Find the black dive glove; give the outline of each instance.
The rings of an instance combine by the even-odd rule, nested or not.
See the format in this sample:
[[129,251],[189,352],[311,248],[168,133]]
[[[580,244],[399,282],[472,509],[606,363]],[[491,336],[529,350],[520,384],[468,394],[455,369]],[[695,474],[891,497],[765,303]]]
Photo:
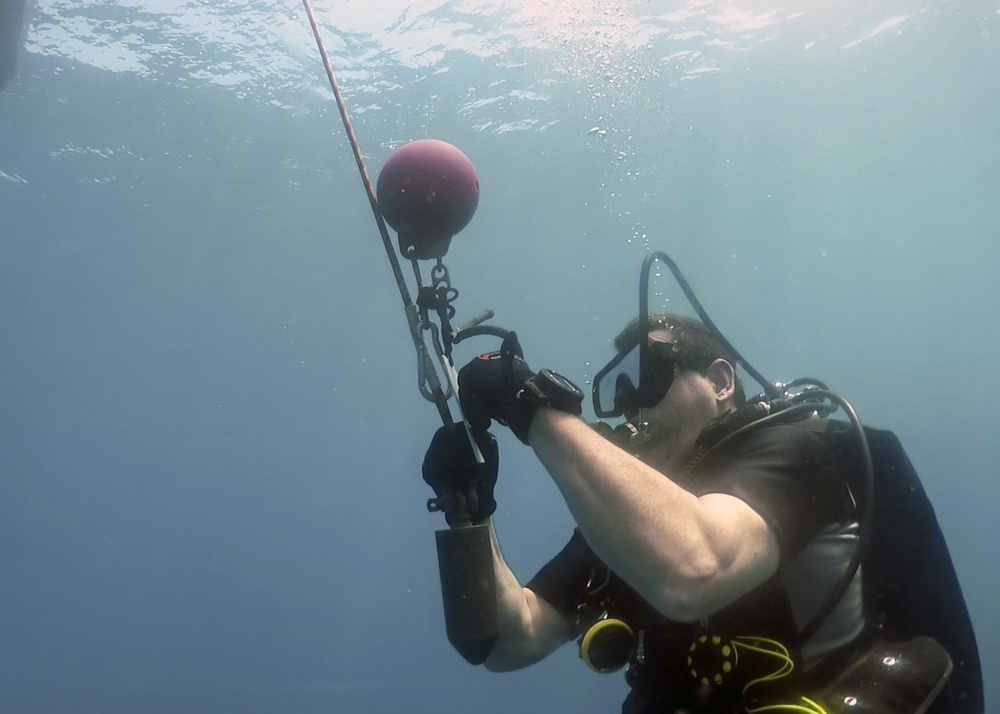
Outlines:
[[[526,432],[530,422],[530,415],[517,414],[515,394],[533,374],[527,364],[517,355],[505,356],[501,350],[479,355],[461,369],[458,376],[459,392],[463,413],[474,431],[484,431],[489,428],[492,419],[510,427],[524,441],[518,430]],[[505,360],[509,366],[505,367]]]
[[496,511],[496,502],[493,494],[498,472],[499,455],[495,437],[484,430],[473,433],[485,461],[482,465],[477,462],[463,424],[456,424],[451,426],[442,426],[437,430],[425,455],[422,467],[423,480],[433,488],[437,497],[428,501],[428,509],[432,511],[444,511],[448,524],[452,526],[470,523],[479,525]]
[[508,426],[523,443],[528,444],[528,434],[532,419],[539,406],[549,406],[578,416],[581,412],[583,393],[568,380],[547,368],[534,375],[523,359],[515,334],[511,332],[500,351],[480,355],[463,367],[458,374],[459,394],[463,412],[474,431],[486,431],[492,419]]

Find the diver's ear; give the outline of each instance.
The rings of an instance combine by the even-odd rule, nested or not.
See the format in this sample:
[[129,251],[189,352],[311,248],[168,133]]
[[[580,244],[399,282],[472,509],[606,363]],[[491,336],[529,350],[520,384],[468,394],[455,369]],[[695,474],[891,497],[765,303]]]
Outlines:
[[727,361],[721,358],[717,358],[705,371],[705,375],[713,385],[717,399],[720,403],[726,401],[734,394],[735,388],[735,371],[732,365]]

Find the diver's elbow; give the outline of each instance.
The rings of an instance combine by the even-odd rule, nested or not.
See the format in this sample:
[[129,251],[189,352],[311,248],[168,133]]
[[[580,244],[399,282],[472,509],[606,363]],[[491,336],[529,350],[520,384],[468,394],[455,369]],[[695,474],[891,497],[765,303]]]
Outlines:
[[654,594],[650,602],[658,612],[669,619],[678,622],[690,623],[699,621],[715,613],[721,608],[720,599],[720,585],[723,580],[723,567],[717,560],[705,558],[697,566],[689,568],[680,579],[668,585],[661,585]]

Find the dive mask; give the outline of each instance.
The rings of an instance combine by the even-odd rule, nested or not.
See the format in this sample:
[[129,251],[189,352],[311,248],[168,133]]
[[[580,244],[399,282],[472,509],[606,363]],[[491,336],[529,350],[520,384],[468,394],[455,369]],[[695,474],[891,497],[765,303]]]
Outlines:
[[645,344],[639,343],[619,353],[595,375],[593,386],[593,402],[595,413],[600,418],[616,417],[638,413],[639,409],[652,407],[666,395],[673,382],[680,359],[676,345],[648,339]]

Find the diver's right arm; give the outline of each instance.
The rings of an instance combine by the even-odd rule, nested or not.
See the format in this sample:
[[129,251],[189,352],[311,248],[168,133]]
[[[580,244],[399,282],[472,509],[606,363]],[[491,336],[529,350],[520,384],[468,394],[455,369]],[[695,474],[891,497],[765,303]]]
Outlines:
[[542,659],[574,636],[574,629],[561,614],[546,601],[528,588],[522,587],[503,559],[492,523],[489,522],[499,605],[500,627],[500,636],[485,664],[486,668],[492,671],[510,671],[528,666]]

